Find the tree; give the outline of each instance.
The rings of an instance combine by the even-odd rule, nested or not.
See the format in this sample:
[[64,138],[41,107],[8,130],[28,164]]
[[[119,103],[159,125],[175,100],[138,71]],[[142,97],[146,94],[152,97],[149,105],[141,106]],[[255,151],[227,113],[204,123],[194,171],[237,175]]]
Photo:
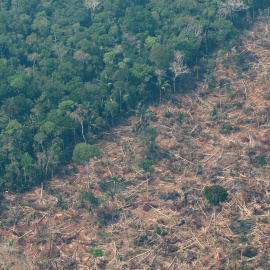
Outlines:
[[69,114],[71,118],[77,122],[79,122],[81,126],[81,133],[85,143],[86,143],[86,140],[84,134],[84,118],[87,112],[87,111],[82,109],[80,104],[77,109]]
[[138,165],[139,168],[143,169],[144,173],[149,173],[153,172],[153,169],[151,167],[153,164],[152,160],[148,158],[143,158],[145,159],[142,159]]
[[18,72],[18,73],[12,76],[8,77],[8,81],[11,87],[15,88],[16,89],[18,93],[26,86],[26,79],[25,75],[21,72]]
[[73,110],[74,106],[75,106],[75,102],[71,100],[65,100],[61,102],[58,106],[59,109],[64,112]]
[[174,61],[171,63],[170,67],[171,72],[172,71],[174,75],[173,76],[173,80],[174,92],[176,92],[176,79],[182,74],[189,73],[190,71],[184,63],[184,54],[179,51],[175,51],[174,54]]
[[27,57],[28,61],[32,62],[33,64],[33,71],[34,71],[36,63],[39,57],[39,54],[35,52],[33,53],[28,55]]
[[45,175],[45,180],[47,179],[47,175],[49,167],[50,167],[51,171],[51,177],[53,177],[53,170],[55,166],[59,165],[59,155],[61,152],[61,144],[63,144],[63,140],[58,137],[52,140],[52,145],[47,149],[46,150],[46,156]]
[[95,157],[100,158],[101,156],[100,151],[98,146],[94,145],[89,145],[85,143],[80,143],[76,145],[73,152],[73,160],[80,163],[85,163],[87,168],[87,175],[89,183],[89,188],[90,186],[89,167],[89,159]]
[[103,256],[103,252],[102,249],[97,248],[99,249],[89,248],[88,252],[96,257],[102,257]]
[[27,152],[22,155],[20,163],[23,168],[25,180],[26,183],[27,179],[27,174],[29,175],[30,181],[31,179],[31,169],[30,171],[33,162],[33,158],[29,155],[29,152],[28,154]]
[[133,67],[130,70],[132,74],[136,79],[136,81],[138,80],[142,82],[142,83],[146,83],[149,82],[152,77],[152,67],[146,64],[141,64],[135,63]]
[[81,193],[78,198],[78,203],[80,207],[87,207],[90,213],[93,209],[99,208],[98,207],[100,202],[98,198],[96,197],[95,196],[92,192],[88,191],[85,191]]
[[187,187],[183,187],[181,188],[184,193],[184,201],[186,207],[188,203],[188,196],[192,190],[192,189]]
[[111,121],[113,125],[114,123],[114,119],[117,115],[119,111],[119,104],[115,101],[111,99],[109,100],[107,100],[105,104],[105,112],[107,119],[108,119],[109,114],[111,117]]
[[61,134],[61,130],[60,132],[59,127],[56,126],[55,123],[51,122],[52,121],[48,121],[46,122],[40,127],[40,131],[45,133],[47,136],[51,136],[51,138],[53,138],[57,136],[58,134],[59,136],[59,131]]
[[73,58],[80,62],[84,64],[87,64],[90,59],[91,61],[91,57],[89,53],[85,53],[85,52],[81,50],[77,50],[74,54]]
[[85,7],[91,10],[91,19],[93,22],[94,13],[96,9],[97,9],[100,4],[101,3],[97,0],[85,0],[84,3]]
[[114,88],[119,91],[119,102],[120,107],[119,109],[121,114],[122,108],[122,102],[123,92],[127,86],[127,84],[125,82],[121,81],[116,81],[114,84]]
[[100,202],[99,198],[94,195],[91,191],[83,191],[79,196],[77,200],[79,207],[85,207],[88,209],[90,216],[90,239],[92,238],[91,235],[92,235],[93,223],[93,214],[94,210],[98,209]]
[[157,146],[155,141],[158,135],[158,134],[155,128],[151,126],[147,126],[139,137],[142,142],[146,147],[144,150],[146,157],[150,157],[153,156],[153,152],[154,150]]
[[160,94],[160,104],[162,100],[162,89],[165,93],[166,89],[166,87],[170,86],[167,81],[164,80],[164,78],[166,75],[165,70],[155,69],[155,71],[154,72],[157,77],[157,80],[156,85],[160,93],[159,96]]
[[211,186],[206,186],[204,190],[204,196],[212,206],[219,206],[221,202],[223,202],[227,200],[228,194],[226,190],[222,186],[218,185],[213,185]]
[[40,11],[35,15],[35,19],[34,19],[31,27],[34,31],[38,31],[40,34],[41,35],[43,36],[48,33],[47,32],[46,30],[47,30],[49,25],[49,21],[48,19],[45,11]]
[[161,69],[162,70],[167,69],[169,65],[173,58],[173,53],[171,49],[167,46],[159,44],[152,46],[150,57],[150,60],[154,62],[156,66],[157,69]]
[[219,3],[219,7],[218,15],[221,17],[225,17],[229,13],[232,18],[232,13],[247,9],[249,8],[248,4],[247,6],[244,0],[227,0],[225,1],[220,1]]
[[63,62],[63,58],[65,57],[68,52],[68,50],[67,46],[66,46],[61,42],[57,43],[55,42],[52,46],[51,48],[52,50],[58,58],[61,64]]
[[218,185],[214,185],[210,186],[206,186],[204,189],[204,197],[208,200],[209,204],[213,206],[214,208],[214,214],[213,212],[214,220],[214,229],[216,226],[216,206],[217,206],[221,205],[219,204],[227,200],[228,194],[226,190],[222,186]]
[[114,186],[113,193],[116,193],[116,189],[117,183],[122,181],[123,179],[121,175],[114,174],[114,175],[110,177],[110,182],[113,183]]

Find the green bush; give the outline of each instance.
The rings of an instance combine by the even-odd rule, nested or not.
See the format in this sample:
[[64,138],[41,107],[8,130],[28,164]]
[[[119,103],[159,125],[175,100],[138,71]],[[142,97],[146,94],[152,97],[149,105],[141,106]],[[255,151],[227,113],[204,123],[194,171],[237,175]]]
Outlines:
[[228,97],[232,99],[233,99],[235,95],[232,93],[229,85],[226,85],[225,87],[225,91]]
[[256,156],[254,159],[255,165],[257,165],[259,167],[263,167],[263,166],[267,165],[267,163],[264,156]]
[[117,193],[124,189],[126,185],[125,180],[121,175],[114,174],[113,176],[101,179],[99,182],[99,189],[103,192],[107,192],[109,196]]
[[218,51],[218,57],[222,57],[225,56],[226,52],[224,49],[222,49]]
[[97,234],[98,237],[102,238],[106,238],[108,235],[104,229],[100,229],[102,230],[98,230],[96,234]]
[[246,235],[242,233],[238,238],[239,239],[241,243],[247,243],[248,241],[248,239]]
[[209,74],[208,79],[207,77],[207,81],[208,89],[212,89],[216,87],[216,82],[217,84],[216,78],[213,74]]
[[230,125],[231,124],[226,123],[222,123],[221,128],[219,132],[222,134],[226,135],[230,135],[230,134],[238,131],[239,129],[238,127]]
[[154,153],[157,148],[158,148],[155,141],[158,135],[158,134],[155,128],[149,125],[143,130],[144,131],[140,134],[139,138],[144,146],[144,152],[145,156],[152,157],[154,157]]
[[218,114],[218,108],[215,106],[213,106],[213,110],[212,111],[211,116],[216,117]]
[[63,198],[60,194],[57,199],[58,199],[56,206],[57,207],[62,208],[60,209],[65,209],[66,207],[65,197],[63,195]]
[[169,118],[172,117],[172,113],[168,110],[164,112],[163,111],[163,115],[165,118]]
[[152,170],[151,167],[153,164],[152,160],[149,159],[149,158],[145,158],[141,160],[138,166],[140,167],[138,168],[144,169],[142,170],[146,173],[147,172],[153,172],[153,168]]
[[179,113],[178,111],[175,117],[174,117],[176,121],[179,121],[177,122],[182,123],[183,120],[186,115],[186,114],[181,112],[180,110]]
[[157,225],[159,224],[154,224],[154,228],[153,235],[157,235],[156,234],[160,235],[162,232],[161,228]]
[[[82,208],[86,206],[86,202],[88,205],[89,209],[96,208],[99,206],[99,200],[92,192],[88,191],[84,191],[83,193],[82,191],[77,200],[77,202],[79,207]],[[90,203],[90,207],[89,205]]]
[[105,207],[98,209],[98,210],[96,214],[96,219],[99,224],[99,227],[104,226],[102,227],[106,227],[109,223],[110,224],[117,222],[119,218],[119,213],[117,209],[113,207]]
[[102,257],[103,256],[103,252],[102,249],[97,248],[99,249],[89,248],[88,252],[96,257]]
[[228,196],[227,190],[222,187],[223,186],[217,185],[213,185],[211,186],[206,186],[204,190],[204,196],[212,206],[217,206],[222,202],[226,201]]
[[207,65],[208,69],[213,70],[216,66],[216,59],[212,58],[211,57],[208,61]]

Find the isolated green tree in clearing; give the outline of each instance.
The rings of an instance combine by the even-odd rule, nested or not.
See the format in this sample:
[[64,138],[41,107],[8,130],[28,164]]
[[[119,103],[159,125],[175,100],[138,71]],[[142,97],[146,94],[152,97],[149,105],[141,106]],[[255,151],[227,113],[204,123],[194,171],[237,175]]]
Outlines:
[[228,196],[227,190],[222,187],[223,186],[217,185],[213,185],[211,186],[206,186],[204,190],[204,197],[208,200],[209,204],[213,206],[217,206],[222,202],[226,201]]
[[158,135],[158,134],[155,128],[149,125],[150,126],[147,126],[139,137],[142,143],[146,146],[144,150],[144,152],[145,156],[151,158],[153,155],[154,150],[157,146],[155,141]]
[[216,226],[216,206],[219,206],[221,202],[223,202],[227,200],[228,194],[226,190],[222,186],[218,185],[213,185],[211,186],[206,186],[204,190],[204,197],[206,198],[210,205],[212,205],[214,208],[213,217],[214,215],[214,229]]
[[143,169],[144,173],[152,173],[154,171],[151,167],[153,164],[152,160],[146,157],[147,158],[143,158],[138,165],[139,168]]
[[101,156],[100,151],[98,146],[94,145],[89,145],[85,143],[80,143],[76,145],[73,152],[73,160],[80,163],[85,163],[87,168],[87,175],[89,183],[89,187],[90,186],[89,169],[89,159],[95,157],[100,158]]

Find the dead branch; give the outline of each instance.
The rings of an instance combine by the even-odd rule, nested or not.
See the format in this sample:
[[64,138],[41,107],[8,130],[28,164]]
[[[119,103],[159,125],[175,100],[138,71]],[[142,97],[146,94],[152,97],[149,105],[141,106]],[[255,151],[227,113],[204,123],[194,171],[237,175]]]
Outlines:
[[194,234],[190,228],[190,231],[199,244],[203,249],[204,247],[200,242],[196,236]]
[[176,256],[175,256],[168,268],[168,270],[170,269],[174,262],[176,258]]
[[243,79],[241,81],[244,86],[245,91],[246,99],[248,98],[246,85]]
[[128,260],[127,263],[135,259],[136,258],[137,258],[147,253],[152,252],[150,251],[146,251],[146,252],[138,255]]
[[168,219],[172,219],[170,217],[164,214],[159,210],[155,208],[151,205],[149,206],[159,213],[164,216],[168,218]]

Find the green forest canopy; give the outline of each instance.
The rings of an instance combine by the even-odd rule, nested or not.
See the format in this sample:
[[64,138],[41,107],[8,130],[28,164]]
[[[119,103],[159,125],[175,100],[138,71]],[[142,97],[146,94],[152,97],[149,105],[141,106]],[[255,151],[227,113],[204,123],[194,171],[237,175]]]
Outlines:
[[176,0],[172,1],[158,0],[59,0],[55,1],[41,0],[2,0],[0,4],[0,179],[0,192],[6,190],[23,191],[50,177],[59,166],[70,161],[75,145],[83,141],[90,143],[108,126],[114,124],[123,115],[131,114],[137,107],[139,103],[145,103],[157,97],[164,81],[169,81],[172,89],[179,91],[180,82],[187,76],[194,76],[186,71],[198,64],[201,57],[209,55],[213,50],[222,44],[226,48],[234,47],[234,38],[238,30],[249,26],[259,10],[269,6],[269,0],[245,0],[241,1],[221,0]]

